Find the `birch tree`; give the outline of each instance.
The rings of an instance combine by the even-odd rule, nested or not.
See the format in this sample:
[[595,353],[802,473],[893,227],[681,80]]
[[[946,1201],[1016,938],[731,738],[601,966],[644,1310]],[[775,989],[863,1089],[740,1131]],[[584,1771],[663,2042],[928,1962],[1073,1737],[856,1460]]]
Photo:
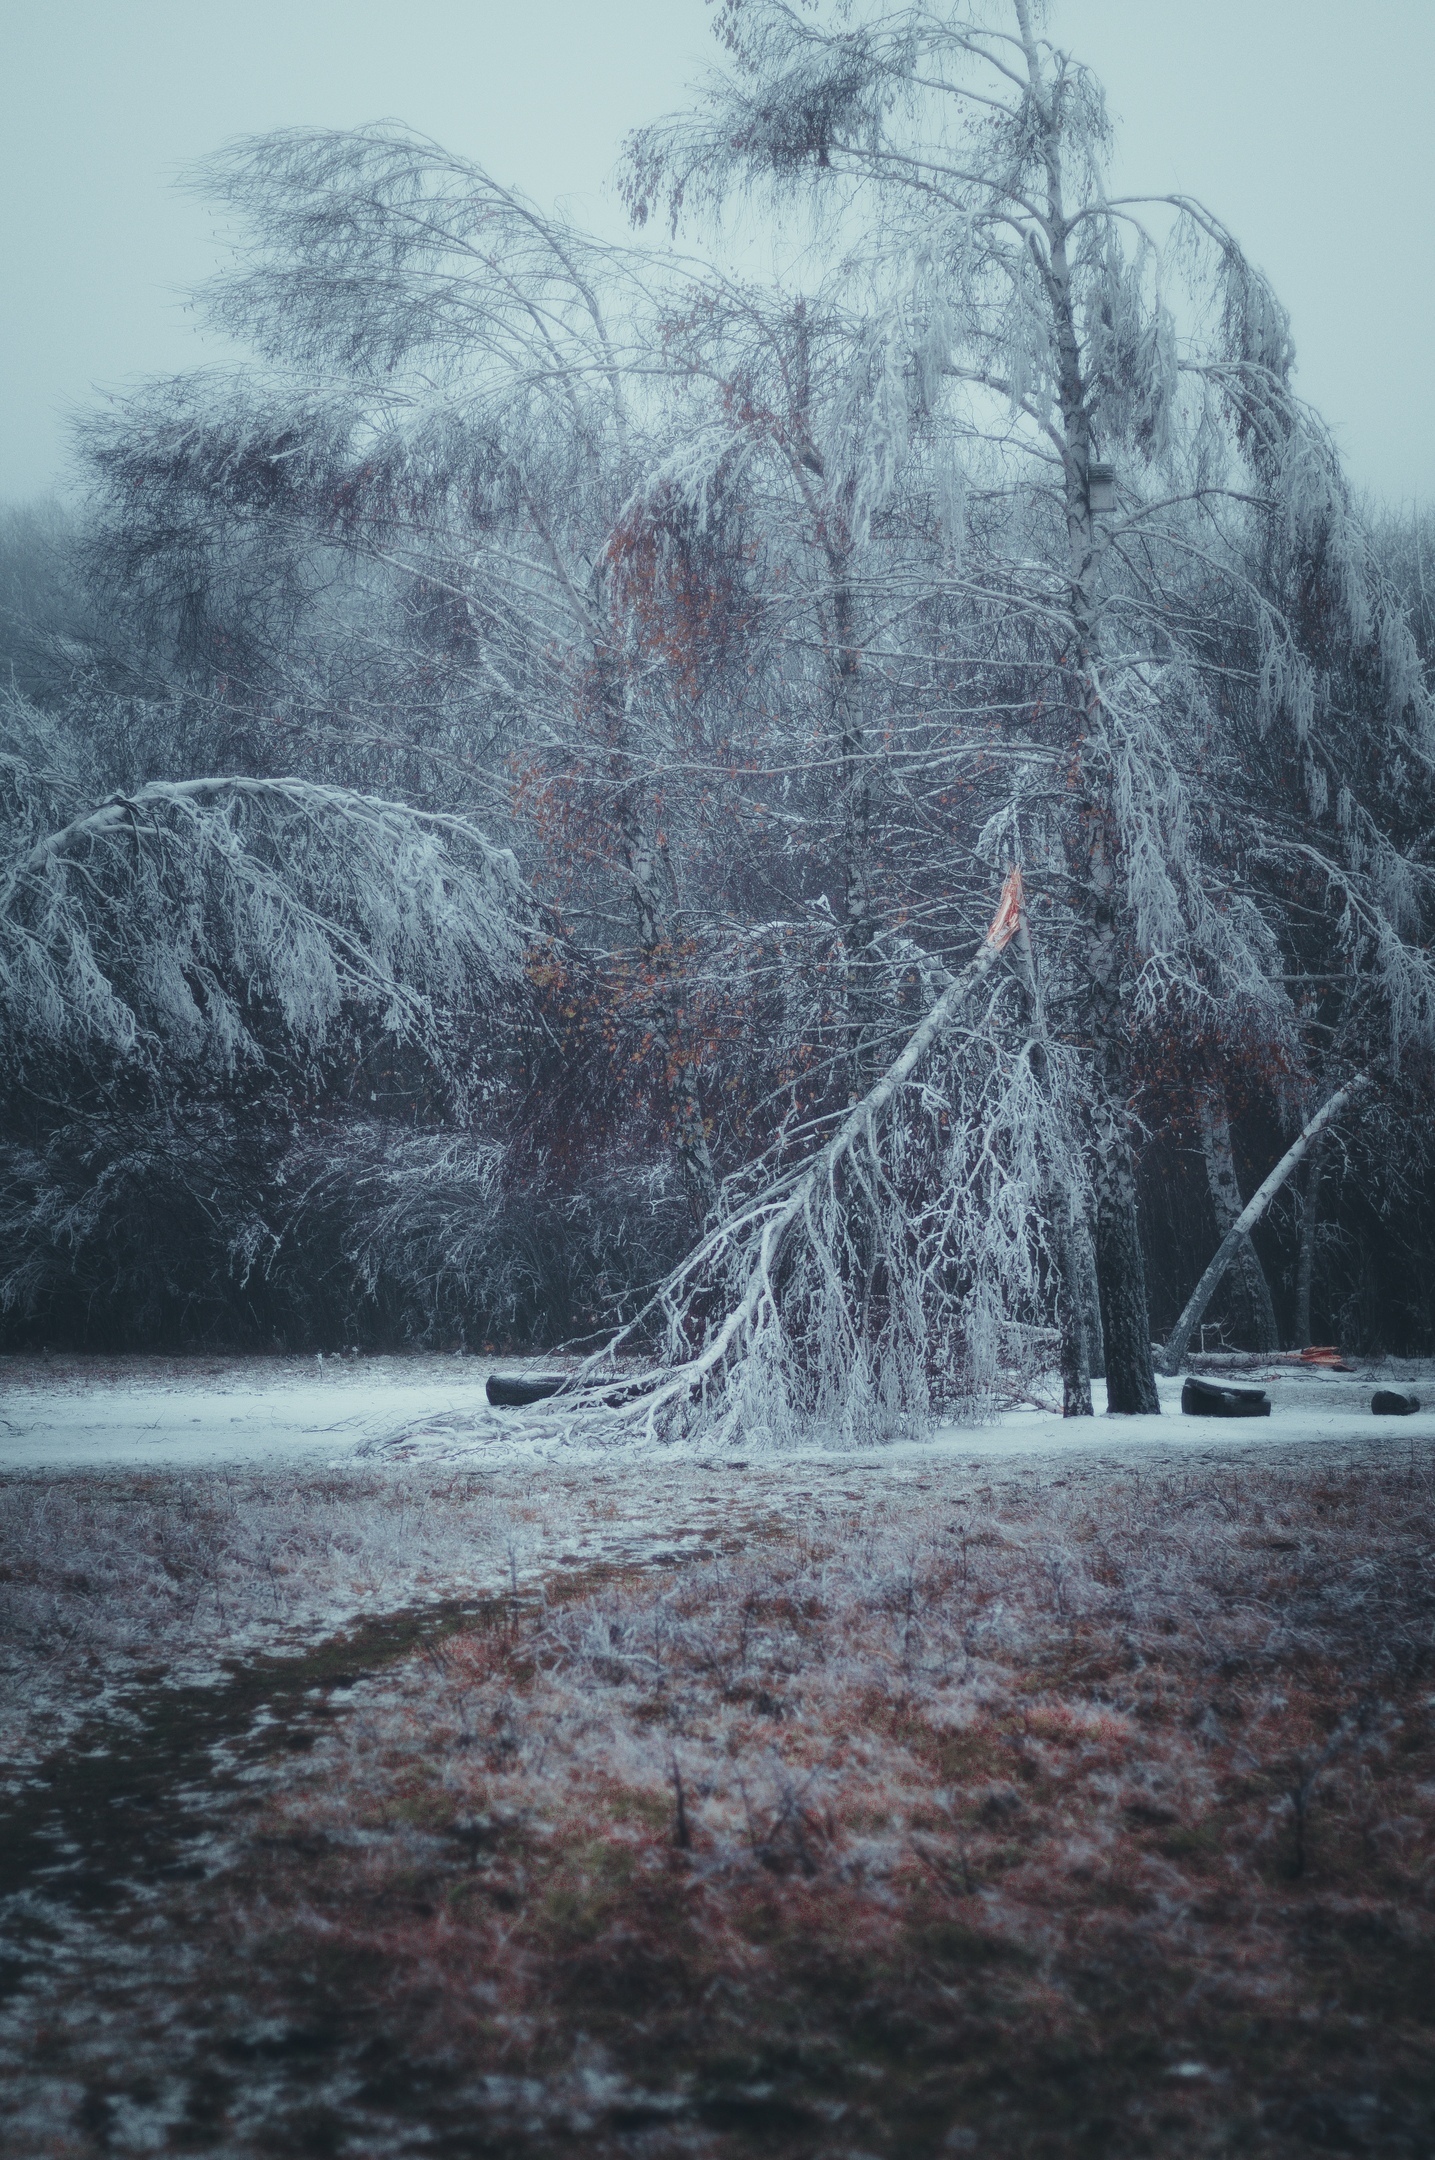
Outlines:
[[[1113,199],[1102,178],[1109,131],[1099,85],[1042,30],[1030,5],[793,8],[782,0],[729,0],[719,23],[730,61],[691,114],[642,132],[629,149],[628,184],[635,215],[698,219],[743,196],[860,257],[902,327],[908,412],[939,412],[957,472],[1001,509],[987,521],[985,575],[1022,631],[1021,698],[987,708],[1002,755],[992,783],[994,830],[1022,831],[1034,926],[1053,983],[1049,1003],[1084,1060],[1109,1404],[1120,1412],[1156,1409],[1128,1114],[1133,1022],[1160,1011],[1297,1047],[1301,1036],[1281,954],[1289,914],[1209,810],[1203,770],[1214,754],[1234,766],[1246,724],[1304,752],[1318,680],[1306,623],[1258,571],[1261,545],[1279,555],[1318,530],[1331,620],[1376,673],[1388,727],[1431,746],[1431,713],[1398,611],[1373,598],[1369,564],[1326,436],[1290,390],[1292,351],[1284,313],[1225,225],[1189,198]],[[1311,873],[1338,890],[1395,1037],[1429,1029],[1429,969],[1386,854],[1387,896],[1323,848]],[[1225,617],[1250,626],[1257,646],[1234,701],[1223,695],[1213,629]],[[1288,864],[1310,839],[1287,829],[1270,851]]]

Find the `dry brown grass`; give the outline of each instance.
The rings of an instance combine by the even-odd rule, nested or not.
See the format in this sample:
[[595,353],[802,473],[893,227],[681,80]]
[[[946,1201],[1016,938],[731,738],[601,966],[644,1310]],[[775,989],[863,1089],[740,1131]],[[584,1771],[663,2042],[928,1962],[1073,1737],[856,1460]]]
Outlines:
[[[712,2155],[1121,2155],[1435,2152],[1435,1741],[1429,1448],[1395,1454],[1024,1476],[984,1487],[953,1468],[873,1492],[835,1474],[738,1548],[678,1568],[571,1579],[486,1615],[371,1681],[278,1780],[224,1862],[128,1923],[129,1967],[56,1984],[46,2030],[8,2060],[52,2096],[26,2118],[57,2156],[133,2150],[146,2122],[175,2148],[240,2153]],[[184,1972],[156,1970],[153,1942],[183,1947]]]

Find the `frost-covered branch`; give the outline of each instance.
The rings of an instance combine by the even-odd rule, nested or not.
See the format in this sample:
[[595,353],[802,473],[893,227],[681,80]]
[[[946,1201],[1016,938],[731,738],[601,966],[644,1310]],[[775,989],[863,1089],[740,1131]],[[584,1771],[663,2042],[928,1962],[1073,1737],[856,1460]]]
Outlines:
[[14,1067],[60,1054],[154,1075],[177,1066],[231,1080],[280,1056],[315,1057],[345,1010],[376,1017],[386,1032],[435,1052],[452,1037],[454,1020],[489,1005],[516,980],[533,909],[511,853],[493,847],[467,822],[299,779],[216,778],[153,783],[107,801],[31,841],[0,877],[0,991]]
[[[733,1209],[668,1277],[645,1313],[613,1339],[556,1399],[559,1410],[607,1403],[622,1423],[668,1439],[686,1430],[780,1444],[806,1431],[837,1445],[865,1444],[882,1433],[924,1431],[933,1401],[979,1415],[998,1390],[1000,1367],[1028,1364],[1044,1305],[1041,1270],[1048,1230],[1042,1210],[1051,1172],[1040,1135],[1049,1122],[1050,1075],[1036,1075],[1026,1039],[992,1024],[1012,978],[1004,971],[984,1023],[959,1025],[960,1017],[1015,931],[1019,901],[1006,901],[976,957],[954,975],[896,1057],[815,1154]],[[617,1353],[650,1339],[655,1324],[661,1331],[663,1364],[650,1381],[612,1393]]]

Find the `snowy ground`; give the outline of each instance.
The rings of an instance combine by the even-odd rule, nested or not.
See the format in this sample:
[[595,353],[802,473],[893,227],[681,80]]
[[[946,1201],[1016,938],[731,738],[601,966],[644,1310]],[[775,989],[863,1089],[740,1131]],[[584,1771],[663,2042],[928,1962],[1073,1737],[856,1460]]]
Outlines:
[[473,1418],[481,1427],[490,1415],[483,1388],[492,1364],[456,1357],[349,1360],[333,1359],[174,1360],[156,1359],[0,1359],[0,1470],[175,1469],[292,1464],[318,1469],[351,1461],[365,1443],[382,1442],[392,1433],[440,1419]]
[[[980,1427],[944,1427],[928,1442],[850,1451],[648,1448],[591,1420],[578,1431],[550,1406],[495,1412],[485,1399],[489,1361],[433,1355],[388,1359],[0,1359],[0,1789],[133,1686],[137,1675],[163,1667],[168,1687],[210,1684],[236,1658],[299,1656],[361,1622],[506,1594],[545,1595],[551,1583],[596,1569],[667,1568],[777,1534],[814,1509],[865,1515],[966,1506],[973,1491],[1170,1476],[1204,1481],[1212,1467],[1264,1463],[1282,1475],[1424,1456],[1435,1437],[1435,1367],[1385,1367],[1346,1374],[1273,1367],[1238,1377],[1267,1384],[1275,1406],[1268,1420],[1183,1417],[1179,1380],[1161,1381],[1162,1416],[1068,1421],[1032,1402]],[[1377,1380],[1412,1389],[1432,1406],[1409,1418],[1374,1418],[1369,1398]]]
[[[1063,1421],[1036,1405],[920,1445],[842,1454],[603,1446],[550,1411],[490,1411],[481,1360],[0,1360],[0,2160],[96,2160],[180,2148],[241,2160],[323,2151],[369,2160],[501,2152],[518,2160],[799,2160],[1009,2152],[1122,2160],[1239,2150],[1283,2160],[1326,2148],[1430,2160],[1435,1608],[1428,1525],[1435,1470],[1435,1373],[1391,1366],[1345,1375],[1271,1368],[1269,1421],[1187,1419],[1167,1381],[1162,1418]],[[1374,1419],[1368,1403],[1380,1380],[1429,1399],[1417,1417]]]
[[[578,1442],[553,1410],[493,1411],[483,1388],[493,1364],[477,1359],[422,1356],[354,1361],[306,1359],[222,1361],[0,1359],[0,1472],[213,1469],[260,1466],[340,1470],[349,1465],[426,1461],[483,1464],[613,1459],[613,1451]],[[785,1461],[842,1460],[897,1466],[905,1460],[1036,1458],[1081,1449],[1119,1453],[1363,1441],[1378,1443],[1435,1437],[1435,1382],[1430,1365],[1387,1362],[1348,1374],[1269,1367],[1238,1375],[1241,1384],[1266,1385],[1274,1403],[1270,1419],[1231,1421],[1181,1416],[1179,1379],[1160,1381],[1163,1416],[1069,1422],[1034,1405],[1010,1410],[988,1426],[944,1429],[922,1447],[884,1448],[837,1459],[809,1449]],[[1411,1419],[1374,1419],[1370,1394],[1380,1384],[1411,1387],[1429,1405]]]

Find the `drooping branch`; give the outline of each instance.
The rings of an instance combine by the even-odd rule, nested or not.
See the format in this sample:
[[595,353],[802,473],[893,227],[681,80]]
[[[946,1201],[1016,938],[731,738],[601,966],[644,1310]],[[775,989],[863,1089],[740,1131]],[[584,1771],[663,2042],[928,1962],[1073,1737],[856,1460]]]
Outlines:
[[[818,1399],[870,1363],[859,1397],[870,1416],[902,1416],[900,1364],[932,1334],[915,1309],[931,1294],[947,1318],[986,1298],[979,1269],[951,1258],[966,1239],[1007,1245],[1024,1273],[1027,1230],[1040,1185],[1036,1153],[1016,1171],[999,1161],[998,1126],[1020,1127],[1023,1148],[1040,1122],[1042,1088],[1025,1053],[1012,1058],[1007,1079],[968,1105],[943,1097],[934,1122],[952,1130],[944,1177],[912,1199],[898,1189],[903,1151],[896,1106],[921,1084],[922,1066],[956,1028],[964,1006],[1018,930],[1020,884],[1009,878],[998,912],[978,952],[948,983],[894,1060],[818,1151],[712,1230],[669,1276],[643,1313],[588,1363],[556,1400],[560,1408],[587,1408],[603,1402],[653,1438],[683,1424],[694,1410],[715,1423],[774,1424],[787,1412],[794,1326],[818,1345],[813,1391]],[[654,1382],[612,1395],[615,1354],[649,1334],[657,1321],[666,1327],[666,1363]],[[696,1316],[716,1285],[726,1308],[695,1351],[689,1347]],[[962,1289],[933,1289],[946,1264],[963,1281]],[[984,1205],[983,1186],[996,1187],[995,1205]],[[850,1405],[836,1421],[852,1422]],[[957,1128],[969,1144],[962,1155]]]
[[305,780],[226,777],[149,784],[109,799],[32,843],[0,884],[0,999],[14,1056],[42,1054],[46,1047],[154,1073],[175,1062],[224,1074],[263,1063],[278,1042],[312,1056],[344,1007],[376,1010],[388,1032],[436,1047],[455,1011],[488,1003],[518,972],[531,905],[511,853],[494,847],[467,822]]

